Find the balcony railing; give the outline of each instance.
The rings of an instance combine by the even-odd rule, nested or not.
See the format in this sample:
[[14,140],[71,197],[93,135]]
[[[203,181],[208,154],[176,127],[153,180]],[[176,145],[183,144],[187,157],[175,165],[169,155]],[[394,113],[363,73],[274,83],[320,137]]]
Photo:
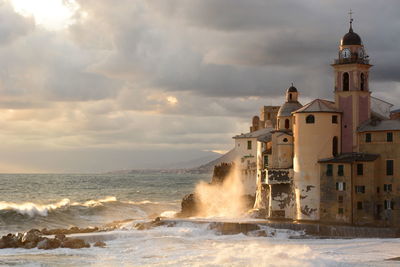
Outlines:
[[363,58],[339,58],[341,59],[336,59],[334,60],[334,64],[369,64],[369,59]]

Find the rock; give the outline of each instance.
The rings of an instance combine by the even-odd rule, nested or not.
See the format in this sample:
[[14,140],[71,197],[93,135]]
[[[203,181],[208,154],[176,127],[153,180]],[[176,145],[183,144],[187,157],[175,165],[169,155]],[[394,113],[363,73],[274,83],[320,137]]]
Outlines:
[[248,216],[252,218],[259,219],[266,219],[267,215],[267,210],[265,209],[252,209],[248,211]]
[[266,231],[262,230],[258,231],[255,232],[255,236],[260,237],[268,237],[268,233]]
[[101,241],[97,241],[94,245],[94,247],[99,247],[103,248],[106,247],[106,243],[105,243]]
[[32,231],[32,230],[23,234],[21,241],[23,244],[28,243],[36,243],[36,244],[40,241],[41,237],[41,235],[39,231]]
[[250,232],[260,230],[260,228],[257,224],[247,223],[241,223],[221,222],[214,222],[216,223],[211,223],[208,228],[214,230],[218,233],[222,235],[233,235],[242,233],[243,234],[247,234]]
[[56,234],[55,237],[55,239],[57,239],[61,241],[62,241],[66,238],[65,234]]
[[16,235],[10,233],[10,234],[7,235],[2,237],[1,240],[0,244],[0,248],[17,248],[22,246],[21,237],[22,239],[22,234],[19,234],[19,233]]
[[36,247],[37,246],[37,242],[26,242],[25,244],[24,242],[23,248],[27,249],[31,249]]
[[233,169],[234,167],[234,163],[222,163],[219,165],[214,166],[213,175],[212,179],[210,184],[222,184],[224,181],[229,175]]
[[51,239],[45,238],[37,244],[37,248],[40,249],[48,250],[49,249],[55,249],[60,247],[61,243],[61,241],[57,239]]
[[90,244],[81,239],[75,238],[66,238],[62,241],[61,246],[61,247],[66,248],[76,249],[83,248],[89,248],[90,246]]
[[178,215],[178,217],[190,217],[195,216],[198,212],[199,201],[197,197],[194,193],[186,195],[182,200],[181,205],[181,211]]

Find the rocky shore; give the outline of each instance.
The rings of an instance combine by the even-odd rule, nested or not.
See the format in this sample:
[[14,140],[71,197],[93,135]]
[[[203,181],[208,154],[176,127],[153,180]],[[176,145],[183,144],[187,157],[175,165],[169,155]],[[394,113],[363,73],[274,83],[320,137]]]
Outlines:
[[[35,248],[47,250],[49,249],[64,248],[77,249],[84,248],[88,248],[92,245],[80,238],[68,237],[66,235],[76,234],[91,233],[108,230],[107,228],[103,229],[99,229],[98,227],[82,228],[76,227],[72,227],[68,229],[51,229],[49,230],[45,228],[41,230],[37,229],[32,229],[26,232],[22,233],[18,233],[14,234],[10,233],[1,237],[0,240],[0,249],[13,248],[21,248],[30,249]],[[105,247],[106,245],[103,241],[98,241],[93,244],[93,246],[98,247]]]

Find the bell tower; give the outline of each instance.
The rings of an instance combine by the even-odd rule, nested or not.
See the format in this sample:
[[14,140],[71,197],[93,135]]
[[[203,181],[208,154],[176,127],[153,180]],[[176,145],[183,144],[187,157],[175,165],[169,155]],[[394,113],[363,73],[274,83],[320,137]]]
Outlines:
[[369,69],[373,66],[369,64],[369,59],[365,51],[364,46],[359,35],[353,31],[353,24],[352,13],[350,10],[350,24],[349,31],[343,37],[339,46],[338,57],[331,66],[334,68],[335,82],[335,102],[337,107],[342,113],[342,123],[341,127],[342,141],[341,153],[358,152],[357,141],[357,127],[366,120],[370,119],[371,113],[371,103],[369,87]]

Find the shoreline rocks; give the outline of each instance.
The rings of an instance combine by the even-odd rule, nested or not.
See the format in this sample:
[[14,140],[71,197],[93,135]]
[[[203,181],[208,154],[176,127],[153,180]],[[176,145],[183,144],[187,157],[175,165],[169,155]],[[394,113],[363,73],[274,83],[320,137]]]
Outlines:
[[[1,237],[0,240],[0,249],[13,248],[20,248],[31,249],[36,248],[46,250],[60,248],[68,248],[72,249],[89,248],[90,244],[84,240],[79,238],[67,237],[66,234],[90,233],[103,231],[96,227],[92,228],[86,228],[72,227],[68,229],[53,229],[49,230],[45,228],[41,230],[36,229],[32,229],[24,233],[18,233],[14,234],[10,233]],[[104,247],[107,245],[103,242],[96,242],[97,247]],[[52,238],[47,236],[55,236]]]

